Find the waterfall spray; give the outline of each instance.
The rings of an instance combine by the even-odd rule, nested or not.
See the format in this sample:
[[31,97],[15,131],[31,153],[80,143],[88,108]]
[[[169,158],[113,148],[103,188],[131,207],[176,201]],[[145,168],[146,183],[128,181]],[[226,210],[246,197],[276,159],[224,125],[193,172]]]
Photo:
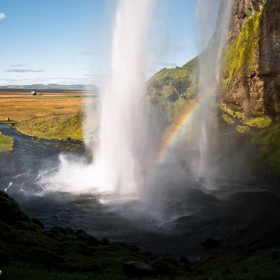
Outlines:
[[130,1],[132,0],[120,0],[117,11],[112,46],[111,76],[107,87],[101,94],[101,115],[99,135],[99,147],[95,153],[94,172],[97,177],[96,185],[99,189],[109,191],[117,191],[121,193],[132,193],[136,192],[143,182],[142,173],[143,175],[142,158],[145,147],[146,126],[147,122],[145,116],[144,102],[145,86],[145,74],[147,57],[146,48],[146,43],[148,20],[152,5],[153,0]]
[[206,49],[199,55],[199,91],[201,115],[202,120],[201,124],[200,143],[200,161],[199,176],[211,181],[213,177],[217,176],[217,165],[213,163],[213,156],[215,149],[213,143],[217,144],[217,133],[216,124],[217,126],[215,103],[219,93],[219,77],[221,68],[222,56],[226,39],[232,4],[232,0],[223,1],[219,0],[199,0],[198,5],[198,13],[197,13],[200,29],[200,37],[199,39],[200,49],[205,48],[211,31],[211,22],[216,13],[212,10],[219,5],[218,19],[217,19],[215,32]]

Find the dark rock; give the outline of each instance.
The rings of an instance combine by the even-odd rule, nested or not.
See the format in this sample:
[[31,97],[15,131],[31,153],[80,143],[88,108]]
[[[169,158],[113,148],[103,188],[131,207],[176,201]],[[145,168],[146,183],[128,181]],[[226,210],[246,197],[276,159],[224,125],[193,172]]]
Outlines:
[[174,274],[175,272],[174,266],[173,268],[172,265],[167,262],[162,260],[163,259],[158,259],[154,261],[151,264],[155,270],[156,271],[156,275],[164,276],[168,276]]
[[155,272],[155,270],[150,266],[146,263],[141,261],[130,261],[132,262],[127,262],[123,264],[123,274],[128,277],[134,277],[138,278],[143,277],[150,277],[154,276]]
[[144,256],[152,256],[153,255],[152,251],[148,250],[149,251],[144,251],[140,253]]
[[54,226],[49,229],[52,231],[57,231],[65,235],[67,234],[66,229],[60,226]]
[[191,263],[186,257],[182,256],[179,258],[179,262],[181,262],[187,264],[191,264]]
[[220,241],[212,238],[206,238],[208,239],[204,239],[199,243],[206,248],[213,248],[219,246],[220,246]]
[[100,245],[107,246],[105,245],[110,245],[109,239],[108,238],[104,238],[100,240],[99,241]]
[[72,228],[66,227],[68,228],[65,228],[67,236],[68,235],[74,235],[75,234],[75,230]]

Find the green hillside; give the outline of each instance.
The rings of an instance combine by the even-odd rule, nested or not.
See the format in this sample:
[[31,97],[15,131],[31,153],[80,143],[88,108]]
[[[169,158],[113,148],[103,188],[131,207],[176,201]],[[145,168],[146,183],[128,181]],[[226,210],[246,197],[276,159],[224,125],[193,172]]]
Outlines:
[[160,121],[164,129],[171,124],[176,118],[188,105],[188,100],[195,98],[195,94],[197,89],[198,81],[198,56],[192,60],[181,67],[178,67],[169,69],[165,68],[161,70],[157,73],[149,80],[148,89],[148,94],[151,104],[151,111],[152,117]]

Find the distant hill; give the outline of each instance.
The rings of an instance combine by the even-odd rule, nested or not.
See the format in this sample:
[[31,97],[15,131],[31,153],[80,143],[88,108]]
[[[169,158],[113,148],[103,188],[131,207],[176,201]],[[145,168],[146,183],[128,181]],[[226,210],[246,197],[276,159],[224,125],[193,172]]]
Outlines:
[[98,91],[98,87],[94,85],[88,85],[78,84],[70,85],[50,84],[45,85],[43,84],[34,84],[30,85],[16,85],[0,86],[0,90],[8,90],[10,91],[17,90],[30,91],[28,90],[43,91],[50,91],[48,90],[57,91],[82,91],[87,90]]

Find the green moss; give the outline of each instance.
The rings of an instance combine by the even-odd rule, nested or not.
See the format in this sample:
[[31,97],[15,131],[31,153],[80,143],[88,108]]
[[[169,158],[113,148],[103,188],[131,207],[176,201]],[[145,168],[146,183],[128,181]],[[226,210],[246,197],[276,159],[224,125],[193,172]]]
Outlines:
[[14,142],[13,138],[10,137],[6,135],[2,134],[2,132],[0,132],[0,152],[8,151],[12,151],[13,150],[13,146]]
[[222,67],[224,76],[223,85],[223,93],[226,94],[235,87],[236,83],[242,78],[249,77],[253,74],[258,70],[258,63],[260,32],[260,20],[262,15],[262,11],[260,11],[246,21],[242,27],[241,31],[237,39],[233,40],[226,49]]
[[234,122],[234,121],[231,117],[226,114],[222,114],[222,118],[225,122],[229,124],[233,124]]
[[274,178],[280,178],[280,140],[279,142],[280,136],[280,124],[278,123],[251,135],[250,140],[251,138],[251,144],[253,144],[255,148],[255,152],[253,156],[252,162],[257,170],[262,174],[269,177]]
[[239,126],[236,126],[236,130],[241,133],[249,133],[250,131],[250,127],[241,125],[237,125]]
[[258,118],[253,118],[245,119],[243,123],[249,126],[260,128],[264,128],[268,127],[271,123],[271,119],[267,117],[256,117]]

